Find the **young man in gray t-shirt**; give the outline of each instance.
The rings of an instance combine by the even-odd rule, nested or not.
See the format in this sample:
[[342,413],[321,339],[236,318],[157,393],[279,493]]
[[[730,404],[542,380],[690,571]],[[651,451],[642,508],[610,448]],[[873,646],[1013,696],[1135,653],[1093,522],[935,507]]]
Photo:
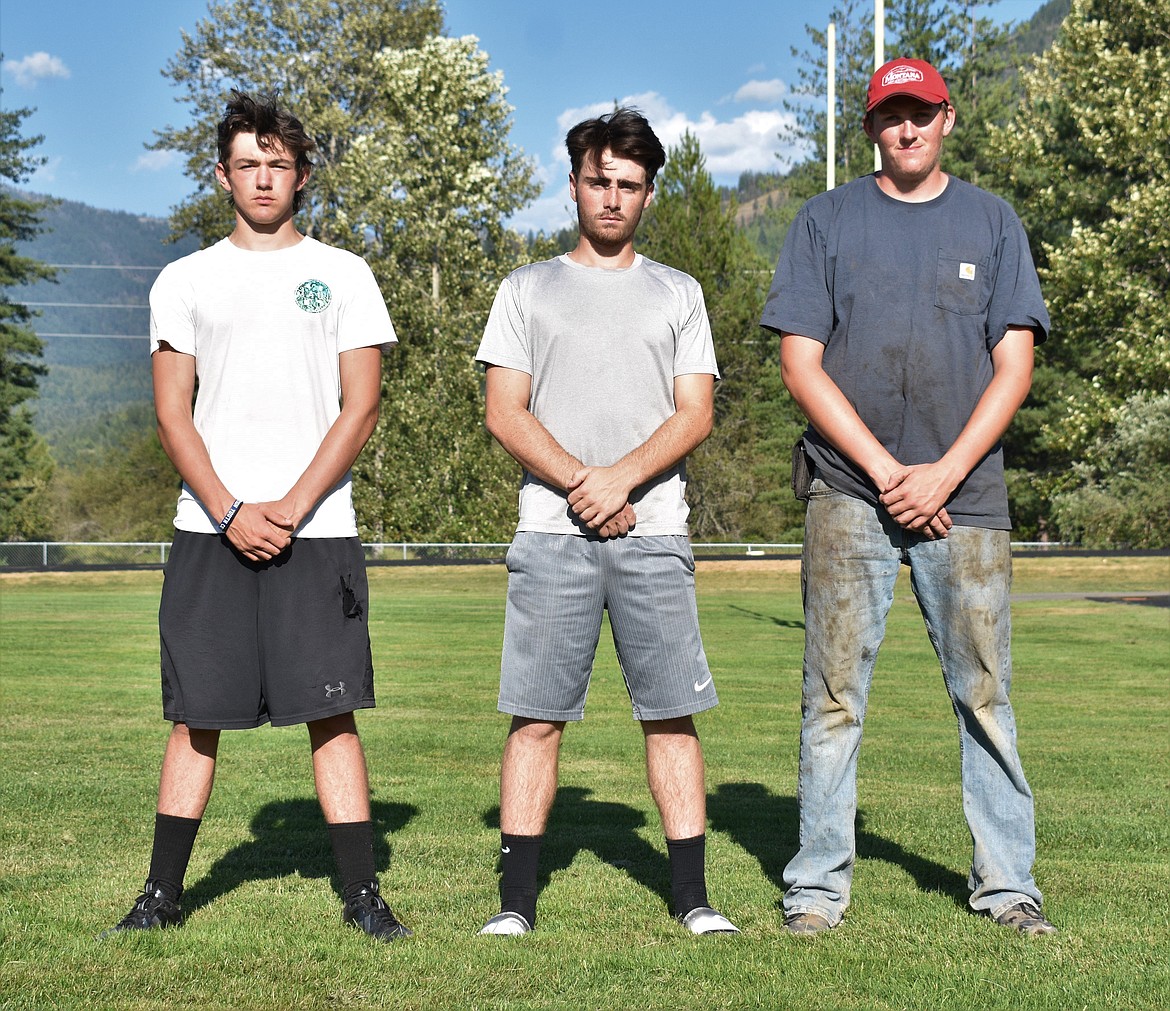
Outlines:
[[608,611],[623,676],[645,738],[649,786],[662,818],[671,868],[673,914],[694,934],[738,932],[731,922],[708,905],[705,881],[705,792],[703,758],[692,715],[718,703],[699,633],[685,498],[685,457],[710,434],[717,367],[701,288],[691,277],[634,253],[633,236],[666,155],[645,118],[628,109],[574,126],[568,135],[570,195],[577,205],[580,239],[572,253],[515,270],[500,286],[477,356],[486,366],[487,427],[524,469],[517,533],[508,554],[509,579],[499,709],[513,716],[501,771],[501,911],[487,922],[481,934],[524,935],[535,925],[539,850],[556,790],[559,749],[566,721],[581,720],[604,609]]
[[813,934],[838,926],[848,906],[855,858],[856,768],[870,684],[900,566],[906,563],[959,723],[963,803],[974,846],[968,885],[970,908],[1026,935],[1056,933],[1041,911],[1041,894],[1032,876],[1035,847],[1033,800],[1018,756],[1010,690],[1010,537],[1000,438],[1030,390],[1034,345],[1046,338],[1049,322],[1022,227],[1005,202],[940,171],[940,150],[956,119],[946,86],[936,69],[920,60],[893,60],[871,78],[864,129],[880,151],[882,170],[815,197],[804,206],[788,233],[761,323],[780,334],[783,380],[811,423],[802,443],[811,467],[802,566],[806,630],[800,764],[800,849],[785,869],[785,927],[794,934]]

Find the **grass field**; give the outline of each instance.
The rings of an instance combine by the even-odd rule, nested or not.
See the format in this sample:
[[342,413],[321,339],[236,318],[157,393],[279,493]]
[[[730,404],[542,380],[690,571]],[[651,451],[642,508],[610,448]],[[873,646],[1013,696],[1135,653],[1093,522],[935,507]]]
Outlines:
[[[1170,997],[1170,610],[1072,599],[1021,599],[1015,606],[1015,700],[1023,758],[1037,801],[1039,856],[1035,873],[1060,936],[1026,940],[965,911],[970,840],[961,814],[954,719],[909,589],[901,584],[875,680],[861,763],[859,854],[852,907],[841,929],[813,939],[790,938],[780,930],[781,873],[797,842],[796,776],[802,624],[796,563],[703,563],[698,578],[704,637],[723,705],[698,719],[708,760],[708,879],[712,900],[744,929],[740,937],[692,938],[667,916],[669,878],[660,824],[644,783],[641,744],[604,632],[586,721],[566,733],[560,789],[544,851],[539,930],[525,939],[481,938],[474,932],[497,907],[497,776],[507,719],[494,711],[506,575],[500,566],[374,569],[371,623],[380,707],[358,717],[371,768],[383,890],[417,937],[384,946],[342,926],[329,846],[314,796],[303,727],[224,735],[217,782],[188,877],[184,929],[95,940],[129,908],[148,862],[158,765],[167,725],[159,717],[156,617],[160,572],[6,575],[0,582],[0,1008],[188,1008],[1111,1008],[1166,1007]],[[1018,559],[1015,589],[1020,594],[1170,589],[1170,562],[1163,558]]]

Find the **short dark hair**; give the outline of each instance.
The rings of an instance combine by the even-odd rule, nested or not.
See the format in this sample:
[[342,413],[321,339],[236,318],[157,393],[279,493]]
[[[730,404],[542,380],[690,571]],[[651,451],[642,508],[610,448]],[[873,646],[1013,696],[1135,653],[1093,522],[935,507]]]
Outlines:
[[645,170],[647,185],[652,185],[656,174],[666,161],[665,150],[644,116],[636,109],[622,107],[609,114],[583,121],[570,129],[565,139],[574,176],[578,175],[587,155],[592,157],[595,163],[599,162],[605,149],[610,149],[614,156],[630,160],[642,166]]
[[[266,150],[278,142],[295,158],[295,168],[299,176],[312,170],[312,162],[309,155],[316,150],[316,143],[308,134],[300,120],[288,111],[280,108],[274,95],[262,94],[255,97],[247,93],[232,88],[223,117],[218,124],[217,137],[219,163],[227,170],[233,138],[239,133],[254,133],[261,148]],[[293,210],[298,211],[303,204],[304,190],[298,190],[294,197]]]

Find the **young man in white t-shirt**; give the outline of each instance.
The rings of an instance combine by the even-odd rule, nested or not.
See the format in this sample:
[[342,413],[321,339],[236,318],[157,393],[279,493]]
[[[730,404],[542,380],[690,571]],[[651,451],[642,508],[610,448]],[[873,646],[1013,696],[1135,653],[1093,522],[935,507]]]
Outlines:
[[144,888],[130,912],[110,932],[179,926],[184,874],[212,787],[221,730],[306,723],[315,782],[343,885],[344,921],[383,941],[410,935],[378,894],[366,765],[352,712],[374,705],[365,566],[351,499],[351,465],[376,426],[379,404],[382,354],[397,338],[372,272],[361,258],[304,236],[294,227],[315,146],[297,119],[268,100],[234,92],[219,126],[216,177],[235,210],[235,229],[221,242],[167,266],[150,292],[152,370],[160,441],[183,480],[160,608],[163,711],[173,725],[163,760],[150,871]]
[[500,287],[476,358],[486,364],[487,427],[524,469],[518,528],[508,555],[509,578],[499,709],[513,716],[501,771],[501,908],[480,933],[523,935],[535,926],[539,851],[556,791],[559,749],[566,721],[581,720],[604,609],[608,612],[623,676],[645,738],[648,782],[662,819],[671,869],[673,914],[694,934],[736,933],[735,925],[708,905],[705,877],[705,794],[703,754],[692,716],[718,703],[699,632],[685,497],[685,458],[711,431],[717,367],[702,292],[694,278],[634,253],[633,236],[666,155],[645,118],[629,109],[577,124],[566,137],[572,168],[569,191],[578,208],[580,241],[572,253],[515,270]]

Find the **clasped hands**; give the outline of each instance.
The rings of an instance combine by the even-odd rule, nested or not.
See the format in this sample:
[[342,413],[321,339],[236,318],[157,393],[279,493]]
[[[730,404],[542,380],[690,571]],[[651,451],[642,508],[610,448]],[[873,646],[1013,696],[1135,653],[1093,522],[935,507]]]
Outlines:
[[920,534],[928,539],[944,539],[953,525],[944,505],[958,484],[950,470],[940,462],[895,468],[889,475],[878,498],[895,522],[906,529]]
[[629,501],[630,488],[615,467],[587,467],[580,469],[574,473],[568,485],[568,502],[575,515],[591,530],[603,538],[623,537],[636,524],[636,515]]
[[278,502],[245,503],[240,508],[226,533],[227,538],[240,554],[252,561],[268,561],[280,555],[289,545],[296,525],[291,506],[283,500]]

